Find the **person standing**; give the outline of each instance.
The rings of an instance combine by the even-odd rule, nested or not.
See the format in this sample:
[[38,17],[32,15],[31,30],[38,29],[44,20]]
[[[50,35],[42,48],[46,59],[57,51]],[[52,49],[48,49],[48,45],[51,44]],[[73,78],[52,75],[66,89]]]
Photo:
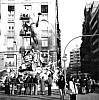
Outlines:
[[10,81],[9,77],[6,77],[5,82],[5,94],[10,94]]
[[33,92],[34,86],[34,80],[33,76],[31,76],[30,81],[30,94],[32,95],[34,91]]
[[52,82],[52,78],[50,74],[48,76],[48,95],[51,95],[51,90]]
[[30,77],[29,74],[24,82],[25,84],[25,94],[28,95],[30,94],[30,83],[29,85],[30,81]]
[[90,78],[91,90],[91,94],[93,91],[93,83],[94,83],[92,78]]
[[91,80],[93,80],[92,91],[93,92],[95,92],[95,85],[96,83],[94,78]]
[[45,80],[43,75],[40,81],[41,93],[43,95],[44,95],[45,89]]
[[76,84],[77,89],[76,93],[79,94],[80,92],[80,79],[77,79],[75,84]]
[[12,95],[16,94],[14,93],[16,88],[16,74],[12,79],[11,81],[12,85]]
[[87,79],[84,77],[82,77],[81,81],[82,93],[85,94],[86,93],[86,89]]
[[64,76],[60,76],[58,80],[57,84],[59,88],[60,94],[60,99],[63,100],[64,100],[64,94],[65,82]]
[[38,87],[38,79],[37,74],[34,79],[34,95],[37,95]]
[[74,78],[71,78],[69,82],[69,87],[72,93],[75,94],[76,92],[75,87]]

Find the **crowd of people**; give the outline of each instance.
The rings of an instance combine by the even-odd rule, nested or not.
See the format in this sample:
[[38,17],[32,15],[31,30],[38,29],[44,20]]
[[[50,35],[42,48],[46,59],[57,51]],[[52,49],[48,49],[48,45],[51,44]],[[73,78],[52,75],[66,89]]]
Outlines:
[[48,75],[48,79],[46,80],[45,81],[44,76],[40,77],[38,73],[35,75],[25,74],[24,76],[20,75],[17,76],[17,78],[15,74],[14,77],[6,77],[4,84],[5,86],[5,94],[9,94],[13,95],[18,94],[18,95],[22,94],[27,95],[37,95],[38,93],[38,88],[40,88],[40,93],[43,95],[45,92],[45,88],[47,85],[48,89],[48,95],[51,95],[51,91],[52,81],[52,75],[50,74]]
[[41,90],[39,90],[41,95],[44,95],[45,93],[46,88],[45,90],[46,86],[48,90],[47,93],[49,95],[53,94],[52,93],[52,89],[51,89],[53,81],[55,82],[56,85],[59,89],[61,99],[63,99],[65,94],[65,86],[66,84],[66,88],[67,92],[69,89],[71,93],[76,94],[82,94],[91,93],[95,92],[95,83],[96,83],[94,79],[90,76],[85,76],[87,75],[77,77],[71,76],[67,79],[65,80],[63,73],[62,74],[58,73],[58,78],[54,81],[53,76],[53,74],[49,74],[46,80],[44,76],[40,77],[41,76],[37,73],[36,75],[26,74],[23,75],[25,76],[20,75],[19,74],[17,78],[16,75],[13,77],[6,77],[5,82],[5,94],[13,94],[11,95],[17,94],[32,95],[38,95],[38,88]]
[[64,100],[64,96],[65,92],[64,93],[65,87],[65,79],[63,75],[59,75],[57,80],[56,83],[59,88],[60,95],[60,99],[63,100]]
[[80,78],[69,77],[71,78],[67,81],[68,83],[68,89],[71,90],[72,93],[77,94],[82,94],[91,93],[95,92],[95,83],[96,83],[94,79],[90,76],[83,75],[83,76],[78,77]]
[[[67,78],[65,81],[64,75],[60,74],[62,75],[59,75],[57,80],[56,83],[59,88],[60,96],[61,100],[64,100],[65,91],[66,89],[66,93],[69,94],[84,94],[96,92],[95,91],[96,82],[95,79],[90,76],[83,75],[78,77],[70,76],[68,80]],[[66,84],[65,82],[66,80]]]

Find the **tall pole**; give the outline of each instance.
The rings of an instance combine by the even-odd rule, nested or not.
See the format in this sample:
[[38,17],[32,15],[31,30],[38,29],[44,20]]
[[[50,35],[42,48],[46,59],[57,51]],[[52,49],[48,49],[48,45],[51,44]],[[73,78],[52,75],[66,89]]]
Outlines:
[[69,41],[65,47],[63,57],[65,54],[65,52],[69,44],[74,40],[80,37],[88,37],[95,36],[99,36],[99,34],[94,34],[96,35],[81,35],[73,38]]
[[75,37],[69,41],[65,47],[63,57],[62,59],[64,64],[64,72],[65,84],[65,95],[67,91],[66,90],[66,82],[67,84],[66,79],[66,73],[67,67],[66,66],[67,54],[65,54],[65,52],[69,44],[74,40],[80,37],[81,37],[83,36],[79,36]]
[[63,68],[64,72],[65,84],[65,95],[66,93],[66,65],[65,64],[67,59],[67,55],[64,55],[62,59],[64,63],[64,67]]
[[[66,65],[66,60],[63,58],[66,58],[66,54],[65,53],[68,46],[72,41],[78,38],[83,37],[88,37],[95,36],[99,36],[99,34],[94,34],[96,35],[83,35],[75,37],[70,40],[65,47],[63,57],[62,61],[63,60],[65,72],[64,70],[65,82],[66,82],[66,68],[67,70]],[[66,92],[66,83],[65,84],[65,94]]]
[[56,37],[57,47],[57,66],[61,68],[61,38],[60,31],[61,33],[59,26],[58,12],[58,0],[56,0],[56,18],[55,25],[56,33],[57,39]]

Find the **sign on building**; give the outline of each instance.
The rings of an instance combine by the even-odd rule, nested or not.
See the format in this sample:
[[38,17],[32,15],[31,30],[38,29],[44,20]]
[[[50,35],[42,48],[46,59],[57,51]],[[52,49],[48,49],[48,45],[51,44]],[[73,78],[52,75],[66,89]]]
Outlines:
[[4,64],[4,54],[2,53],[0,53],[0,70],[4,70],[5,69]]
[[13,68],[17,67],[17,61],[16,63],[17,59],[16,57],[18,56],[15,54],[4,54],[4,65],[7,69],[7,67],[14,69]]

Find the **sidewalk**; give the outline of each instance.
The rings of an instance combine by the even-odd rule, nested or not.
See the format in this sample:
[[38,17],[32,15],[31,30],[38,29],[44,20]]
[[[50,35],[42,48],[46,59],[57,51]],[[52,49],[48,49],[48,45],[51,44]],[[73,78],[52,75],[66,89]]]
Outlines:
[[[1,94],[0,96],[0,100],[8,100],[10,97],[10,100],[60,100],[60,95],[54,95],[52,94],[51,96],[45,95],[12,95],[14,96],[5,95]],[[67,95],[63,98],[66,100],[69,100],[69,95]]]
[[99,94],[97,93],[91,93],[83,95],[81,94],[77,95],[76,100],[99,100]]
[[[8,100],[9,96],[11,99],[12,100],[22,100],[20,99],[25,100],[60,100],[60,96],[59,91],[58,89],[54,89],[53,87],[52,91],[52,95],[50,96],[48,96],[48,92],[47,94],[48,90],[45,91],[45,95],[42,95],[41,96],[40,91],[38,91],[38,95],[10,95],[10,96],[5,94],[4,91],[0,91],[0,100]],[[64,98],[66,99],[64,100],[69,100],[69,96],[67,93]],[[1,99],[2,98],[4,99]]]
[[[47,94],[48,91],[45,92],[45,95],[40,95],[40,93],[37,94],[39,95],[16,95],[8,96],[10,95],[5,95],[4,92],[0,92],[0,100],[8,100],[10,96],[11,99],[9,100],[60,100],[60,96],[59,91],[58,89],[53,89],[52,94],[53,95],[49,96]],[[76,95],[76,100],[99,100],[99,88],[97,88],[95,93],[81,94]],[[66,94],[64,98],[64,100],[70,100],[70,95],[68,94]]]
[[[15,95],[11,96],[2,94],[0,94],[0,100],[8,100],[10,97],[10,100],[60,100],[60,95],[57,93],[53,94],[51,96],[45,95]],[[97,93],[90,93],[88,94],[80,94],[76,95],[76,100],[99,100],[99,94]],[[70,100],[70,95],[66,94],[64,98],[64,100]]]
[[99,100],[99,88],[97,86],[95,89],[95,93],[90,93],[83,95],[85,94],[78,94],[76,98],[78,98],[75,100]]

